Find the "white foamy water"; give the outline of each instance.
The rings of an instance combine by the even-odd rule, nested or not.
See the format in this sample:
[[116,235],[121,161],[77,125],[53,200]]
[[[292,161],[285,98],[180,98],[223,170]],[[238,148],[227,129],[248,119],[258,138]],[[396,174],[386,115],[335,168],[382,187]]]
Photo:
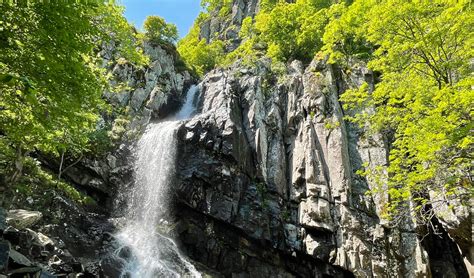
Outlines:
[[133,187],[127,194],[128,204],[126,214],[126,223],[116,236],[122,247],[117,251],[117,255],[125,250],[127,255],[121,276],[135,278],[168,277],[202,277],[195,268],[181,253],[173,239],[166,236],[159,231],[159,226],[169,213],[169,203],[171,186],[175,175],[177,144],[177,130],[182,120],[188,119],[195,111],[193,101],[198,90],[195,85],[188,90],[186,102],[178,113],[174,116],[172,120],[150,125],[137,144],[135,168],[135,179]]

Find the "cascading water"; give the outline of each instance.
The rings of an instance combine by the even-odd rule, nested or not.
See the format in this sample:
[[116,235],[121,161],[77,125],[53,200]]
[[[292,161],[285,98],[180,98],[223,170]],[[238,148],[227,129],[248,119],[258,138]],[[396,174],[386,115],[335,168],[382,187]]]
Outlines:
[[194,267],[180,252],[174,241],[159,231],[159,227],[169,213],[169,194],[170,186],[174,179],[177,147],[177,129],[180,125],[182,120],[189,118],[195,110],[193,103],[194,98],[198,90],[195,85],[188,90],[186,102],[172,120],[150,125],[137,144],[135,168],[135,181],[132,189],[127,194],[128,204],[126,214],[126,223],[116,236],[122,246],[116,253],[122,252],[124,248],[128,250],[128,256],[123,267],[122,277],[142,278],[155,277],[201,277]]

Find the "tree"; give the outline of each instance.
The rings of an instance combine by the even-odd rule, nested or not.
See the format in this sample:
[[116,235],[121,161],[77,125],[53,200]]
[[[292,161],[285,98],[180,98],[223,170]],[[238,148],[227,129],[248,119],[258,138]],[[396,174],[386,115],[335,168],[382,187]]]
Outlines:
[[[365,83],[360,89],[346,91],[341,98],[347,108],[375,108],[374,112],[359,113],[351,119],[363,125],[370,125],[371,130],[390,135],[392,142],[387,170],[390,201],[387,205],[389,214],[398,213],[406,207],[409,199],[415,200],[417,204],[416,210],[422,214],[437,202],[448,208],[454,199],[465,205],[469,203],[473,146],[472,127],[473,95],[474,79],[470,69],[473,55],[474,15],[469,1],[420,1],[415,5],[409,1],[384,0],[375,2],[355,1],[345,12],[338,20],[339,28],[350,28],[349,37],[358,39],[353,41],[369,42],[374,50],[369,59],[369,67],[381,74],[381,79],[372,92]],[[341,36],[328,40],[332,44],[327,48],[337,52],[343,49],[334,47],[343,44],[349,38]],[[344,19],[351,17],[358,23],[351,26],[344,25],[355,21]],[[337,34],[331,30],[333,36]]]
[[58,155],[66,150],[81,151],[87,146],[89,135],[95,128],[98,114],[105,106],[101,96],[103,91],[108,85],[105,70],[99,67],[100,58],[96,53],[102,44],[113,40],[119,43],[118,51],[129,60],[139,63],[145,63],[145,57],[136,50],[134,37],[130,26],[122,15],[123,9],[112,2],[96,2],[87,4],[76,2],[61,2],[49,3],[39,1],[35,2],[4,3],[0,15],[0,121],[1,175],[8,176],[8,182],[15,183],[21,175],[24,157],[30,152],[35,150]]
[[173,43],[177,41],[178,37],[178,33],[176,25],[171,23],[167,23],[162,17],[158,16],[148,16],[145,21],[143,27],[144,28],[146,37],[151,41],[156,43],[165,42]]
[[267,55],[278,61],[286,62],[291,59],[310,60],[322,46],[322,39],[324,27],[327,23],[326,8],[331,4],[327,1],[321,1],[299,0],[294,3],[288,3],[284,1],[269,5],[267,9],[259,12],[255,19],[255,27],[260,39],[268,45]]
[[[193,26],[188,35],[178,42],[178,51],[181,56],[189,67],[194,69],[198,75],[202,75],[213,68],[220,60],[224,55],[224,43],[218,39],[208,44],[205,39],[200,39],[199,35],[200,31],[199,22],[200,24],[199,18]],[[199,16],[202,18],[202,14]]]
[[218,16],[223,17],[230,13],[231,11],[233,1],[231,0],[201,0],[201,7],[209,14],[216,11]]
[[324,31],[322,52],[329,56],[329,63],[337,63],[341,65],[347,65],[349,59],[360,59],[364,60],[369,58],[374,48],[367,40],[365,26],[366,28],[367,16],[370,9],[375,5],[375,1],[371,0],[365,1],[357,1],[349,6],[345,2],[334,4],[328,9],[329,22]]

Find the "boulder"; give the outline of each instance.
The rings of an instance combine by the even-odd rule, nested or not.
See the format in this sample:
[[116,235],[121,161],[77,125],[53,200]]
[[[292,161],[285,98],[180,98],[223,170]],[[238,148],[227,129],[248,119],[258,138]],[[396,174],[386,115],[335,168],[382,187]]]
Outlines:
[[4,271],[8,266],[8,262],[10,250],[10,244],[8,241],[2,240],[0,242],[0,272]]
[[4,232],[3,231],[7,228],[6,219],[6,213],[5,209],[4,209],[0,207],[0,234]]
[[41,220],[43,216],[41,212],[37,211],[31,211],[19,209],[15,210],[9,210],[7,216],[6,220],[8,224],[18,229],[23,229],[31,227]]
[[24,231],[20,231],[17,229],[11,226],[10,226],[6,228],[3,233],[3,237],[4,239],[9,241],[9,242],[14,245],[18,245],[21,243],[25,243],[23,242],[28,241],[28,237],[26,233]]
[[17,268],[28,267],[32,266],[32,264],[30,260],[27,257],[15,250],[11,249],[9,253],[9,260],[10,258],[9,264],[9,268]]
[[41,233],[38,233],[37,236],[36,240],[35,238],[35,243],[38,244],[46,249],[46,250],[51,251],[54,249],[54,243],[50,238],[45,235]]
[[9,271],[9,277],[37,277],[42,274],[42,270],[40,267],[34,266],[30,266],[32,267],[23,267],[15,269],[11,271]]

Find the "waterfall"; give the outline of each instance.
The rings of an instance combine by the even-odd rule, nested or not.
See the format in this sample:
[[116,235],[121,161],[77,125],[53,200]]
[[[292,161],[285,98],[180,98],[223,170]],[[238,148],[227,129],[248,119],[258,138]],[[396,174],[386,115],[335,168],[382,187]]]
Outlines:
[[189,118],[195,110],[193,103],[194,98],[198,90],[196,86],[192,86],[188,91],[185,103],[179,112],[170,120],[150,125],[137,144],[135,168],[135,179],[132,189],[127,194],[128,205],[126,211],[126,224],[118,233],[116,237],[122,246],[116,253],[121,253],[125,248],[127,254],[123,268],[122,277],[142,278],[155,277],[201,277],[192,264],[182,255],[173,239],[165,235],[159,231],[159,225],[167,222],[165,220],[169,213],[170,188],[175,176],[177,145],[177,129],[184,120]]

